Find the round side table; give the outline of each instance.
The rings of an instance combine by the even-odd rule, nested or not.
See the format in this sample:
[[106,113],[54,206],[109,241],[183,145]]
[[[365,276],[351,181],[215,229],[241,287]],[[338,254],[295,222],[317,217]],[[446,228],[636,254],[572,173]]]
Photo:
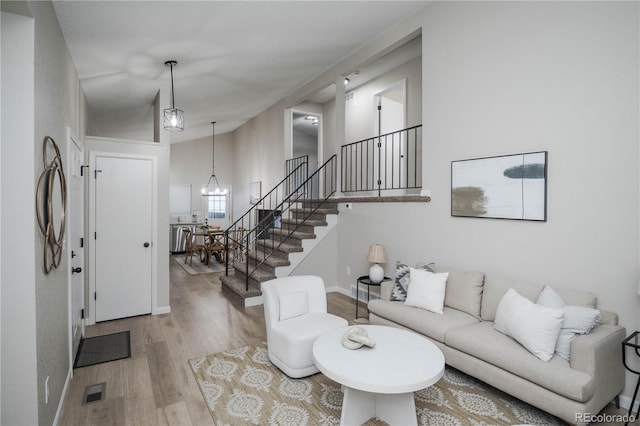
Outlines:
[[357,280],[356,297],[356,311],[355,320],[358,321],[359,289],[359,284],[367,285],[367,304],[370,299],[370,287],[372,286],[376,287],[380,287],[382,282],[387,281],[391,281],[391,278],[385,276],[381,282],[377,283],[372,283],[368,275],[364,276],[360,276]]

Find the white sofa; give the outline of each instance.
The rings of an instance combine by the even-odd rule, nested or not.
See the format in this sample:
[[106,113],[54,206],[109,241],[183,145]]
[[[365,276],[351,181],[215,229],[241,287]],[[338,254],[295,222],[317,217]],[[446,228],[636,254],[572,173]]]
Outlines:
[[[449,272],[442,315],[406,305],[400,301],[390,301],[394,282],[383,282],[381,288],[381,299],[369,301],[370,323],[409,329],[424,335],[432,341],[442,350],[447,364],[572,424],[582,424],[578,413],[598,413],[624,389],[624,369],[621,359],[621,343],[625,336],[625,329],[618,325],[617,314],[601,310],[601,321],[590,333],[578,336],[571,343],[571,359],[567,361],[556,354],[549,362],[543,362],[513,339],[495,330],[493,326],[498,305],[503,295],[511,288],[534,303],[545,285],[518,282],[479,272],[470,272],[436,265],[433,272]],[[586,292],[555,289],[567,304],[596,308],[596,296]]]

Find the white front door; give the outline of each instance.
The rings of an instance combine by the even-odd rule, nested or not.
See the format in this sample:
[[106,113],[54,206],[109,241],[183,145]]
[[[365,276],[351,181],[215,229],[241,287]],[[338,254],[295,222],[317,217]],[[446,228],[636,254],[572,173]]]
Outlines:
[[97,156],[95,162],[94,178],[95,182],[95,253],[95,321],[103,321],[150,313],[152,309],[152,247],[153,163],[152,159],[123,157]]
[[71,363],[73,364],[84,330],[84,241],[83,237],[84,227],[84,204],[83,150],[78,142],[69,132],[67,144],[68,148],[67,176],[68,198],[67,218],[69,263],[71,270],[69,281],[69,317],[71,332],[70,338],[71,352]]

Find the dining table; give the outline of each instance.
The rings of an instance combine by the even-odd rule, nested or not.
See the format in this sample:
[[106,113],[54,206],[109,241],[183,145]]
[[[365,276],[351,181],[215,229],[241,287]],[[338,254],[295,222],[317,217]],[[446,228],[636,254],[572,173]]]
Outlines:
[[225,231],[221,229],[218,230],[210,228],[202,228],[192,234],[195,238],[202,237],[204,249],[201,255],[201,261],[207,265],[210,263],[212,253],[218,262],[224,262],[224,241]]

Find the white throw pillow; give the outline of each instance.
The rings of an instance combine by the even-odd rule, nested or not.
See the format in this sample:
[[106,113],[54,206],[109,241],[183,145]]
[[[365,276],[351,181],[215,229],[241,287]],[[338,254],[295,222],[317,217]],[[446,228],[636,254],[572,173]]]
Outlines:
[[410,268],[410,277],[405,305],[424,309],[439,314],[443,314],[443,309],[446,286],[446,281],[448,277],[448,273],[435,273],[421,269]]
[[562,309],[554,309],[535,304],[519,294],[513,289],[509,289],[499,303],[496,313],[494,329],[513,338],[538,358],[546,362],[553,357],[564,317]]
[[285,294],[279,296],[279,319],[282,321],[309,313],[309,304],[307,292],[302,291],[293,293]]
[[580,306],[568,306],[556,292],[550,286],[545,286],[537,299],[537,303],[546,307],[561,308],[564,313],[564,318],[560,334],[555,349],[556,353],[565,360],[570,361],[570,350],[571,342],[579,335],[589,333],[597,324],[600,321],[601,315],[599,310],[588,307]]

